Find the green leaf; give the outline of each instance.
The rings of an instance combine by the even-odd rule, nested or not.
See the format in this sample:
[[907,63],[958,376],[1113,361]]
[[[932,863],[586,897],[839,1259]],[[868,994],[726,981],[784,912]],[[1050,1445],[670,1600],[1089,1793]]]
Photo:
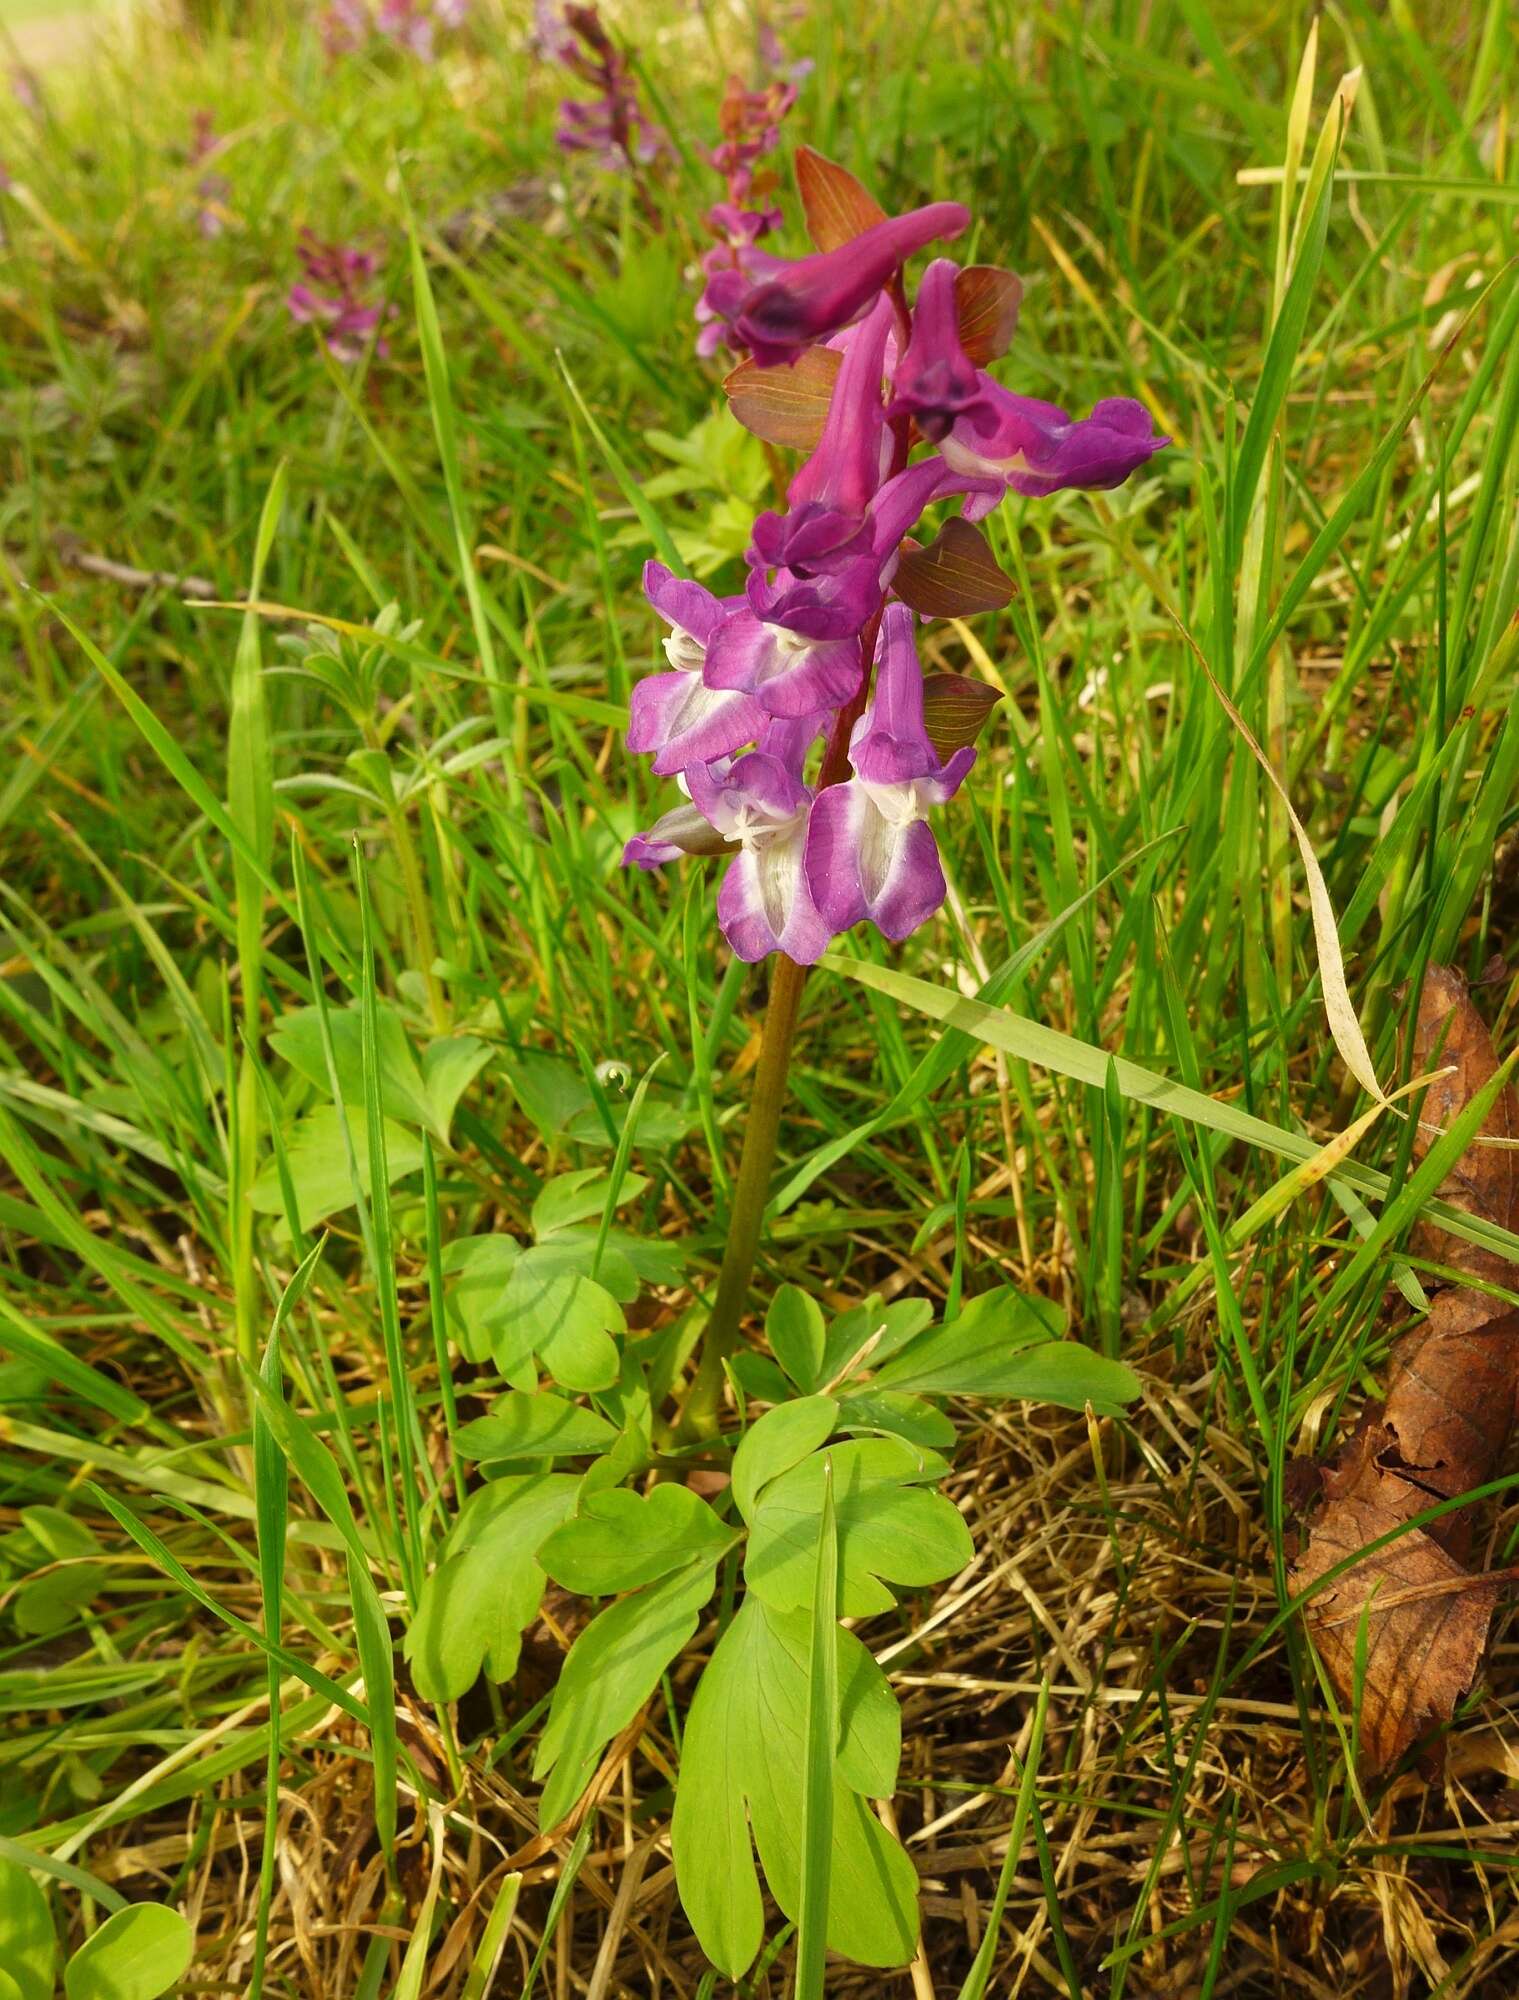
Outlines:
[[804,1459],[829,1437],[835,1426],[839,1406],[832,1397],[816,1396],[779,1405],[763,1415],[744,1435],[733,1457],[732,1486],[736,1505],[743,1519],[752,1522],[756,1499],[764,1485]]
[[1005,1285],[973,1299],[953,1323],[928,1331],[906,1347],[875,1376],[874,1386],[925,1393],[1038,1400],[1081,1411],[1089,1401],[1100,1414],[1115,1414],[1140,1394],[1140,1380],[1126,1365],[1099,1355],[1077,1342],[1056,1337],[1065,1324],[1064,1313],[1050,1302],[1020,1294]]
[[777,1291],[766,1317],[766,1340],[777,1360],[793,1382],[806,1393],[817,1385],[825,1350],[825,1323],[821,1309],[811,1296],[796,1285],[786,1284]]
[[423,1051],[422,1072],[427,1105],[431,1116],[431,1129],[444,1143],[448,1142],[453,1114],[463,1093],[493,1056],[491,1045],[471,1036],[451,1036],[430,1042]]
[[484,1669],[497,1683],[511,1680],[518,1666],[522,1634],[537,1615],[547,1577],[535,1552],[574,1507],[580,1480],[568,1474],[543,1473],[502,1477],[468,1498],[444,1543],[438,1567],[427,1578],[403,1646],[418,1691],[430,1701],[458,1700]]
[[734,1539],[734,1531],[724,1525],[706,1502],[686,1487],[666,1483],[642,1495],[622,1489],[596,1493],[584,1501],[575,1517],[556,1529],[539,1551],[539,1560],[550,1576],[565,1588],[585,1596],[608,1596],[642,1587],[699,1555],[713,1562]]
[[[523,1109],[551,1147],[562,1148],[567,1141],[606,1149],[616,1144],[578,1067],[563,1059],[535,1051],[517,1051],[510,1059],[507,1075]],[[685,1107],[671,1094],[649,1091],[639,1113],[638,1132],[640,1146],[667,1151],[690,1132],[699,1114],[695,1107]],[[614,1103],[612,1107],[613,1131],[620,1134],[628,1108]]]
[[[555,1176],[546,1183],[533,1203],[531,1217],[534,1239],[539,1242],[571,1225],[600,1217],[607,1209],[611,1186],[610,1175],[594,1167]],[[629,1172],[623,1175],[612,1205],[614,1210],[637,1198],[649,1184],[645,1177]]]
[[921,1298],[904,1299],[885,1306],[875,1295],[837,1317],[830,1326],[821,1368],[824,1381],[834,1381],[853,1363],[862,1371],[876,1368],[930,1324],[934,1316],[932,1304]]
[[952,1448],[957,1436],[955,1424],[931,1403],[903,1390],[867,1388],[840,1398],[839,1429],[846,1432],[883,1432],[898,1436],[910,1444],[936,1450]]
[[915,1588],[955,1574],[974,1552],[963,1518],[947,1499],[922,1484],[942,1477],[949,1468],[936,1454],[889,1437],[856,1440],[816,1453],[766,1485],[755,1508],[744,1572],[751,1590],[777,1611],[797,1610],[812,1603],[819,1520],[831,1465],[840,1552],[839,1605],[843,1616],[863,1616],[888,1609],[896,1602],[888,1582]]
[[464,1457],[488,1462],[596,1454],[606,1451],[617,1439],[617,1430],[603,1418],[548,1391],[527,1392],[513,1391],[495,1401],[489,1414],[460,1427],[455,1446]]
[[142,1902],[115,1913],[77,1950],[65,1968],[64,1983],[68,2000],[156,2000],[175,1986],[190,1966],[194,1939],[188,1923],[177,1910]]
[[43,1637],[57,1634],[72,1626],[105,1585],[106,1571],[100,1564],[74,1562],[31,1579],[18,1588],[9,1606],[16,1632],[23,1637]]
[[454,1240],[443,1250],[441,1260],[444,1271],[456,1277],[447,1294],[449,1320],[465,1358],[477,1364],[485,1362],[492,1354],[491,1325],[502,1312],[506,1286],[521,1253],[521,1246],[510,1235],[492,1234]]
[[[340,1114],[335,1106],[322,1106],[300,1119],[287,1143],[285,1161],[295,1190],[300,1228],[309,1231],[321,1220],[354,1206],[353,1178]],[[387,1119],[385,1133],[388,1184],[393,1185],[421,1168],[423,1150],[418,1135]],[[277,1162],[269,1161],[261,1171],[248,1196],[255,1211],[283,1216],[284,1202]],[[350,1109],[347,1114],[360,1182],[366,1195],[372,1194],[370,1149],[367,1143],[367,1122],[361,1109]]]
[[823,2000],[826,1957],[826,1934],[831,1875],[836,1745],[839,1725],[837,1624],[839,1555],[830,1471],[826,1466],[818,1531],[808,1666],[801,1848],[801,1885],[794,1987],[796,2000]]
[[[433,1130],[434,1136],[446,1143],[447,1131],[436,1126],[426,1086],[398,1011],[387,1003],[376,1004],[377,1054],[382,1106],[386,1117],[410,1126]],[[312,1006],[287,1013],[270,1031],[270,1044],[298,1072],[326,1096],[331,1092],[318,1007]],[[339,1087],[343,1103],[361,1112],[366,1108],[362,1051],[362,1011],[358,1003],[344,1008],[331,1007],[327,1010]]]
[[607,1743],[630,1722],[657,1685],[661,1674],[692,1639],[701,1610],[714,1590],[717,1552],[688,1564],[599,1613],[577,1638],[560,1671],[548,1718],[535,1755],[534,1778],[550,1776],[539,1805],[539,1823],[545,1830],[561,1821],[590,1780]]
[[515,1265],[506,1288],[501,1319],[492,1329],[492,1347],[499,1367],[506,1373],[536,1352],[547,1370],[563,1387],[578,1391],[590,1391],[611,1386],[619,1376],[619,1352],[612,1335],[624,1332],[626,1323],[619,1303],[602,1284],[566,1267],[562,1255],[546,1246],[524,1252]]
[[24,1867],[0,1858],[0,1964],[11,1975],[23,2000],[53,2000],[57,1944],[47,1900]]
[[[812,1618],[808,1612],[778,1614],[752,1595],[745,1600],[713,1654],[687,1716],[671,1835],[681,1900],[708,1957],[733,1979],[750,1966],[764,1938],[763,1906],[750,1841],[751,1832],[772,1893],[784,1914],[795,1921],[800,1909],[802,1796]],[[894,1791],[901,1732],[896,1706],[884,1676],[858,1638],[838,1628],[841,1739],[835,1768],[827,1944],[860,1964],[895,1967],[911,1959],[917,1940],[916,1871],[899,1844],[888,1835],[860,1796],[887,1797]]]

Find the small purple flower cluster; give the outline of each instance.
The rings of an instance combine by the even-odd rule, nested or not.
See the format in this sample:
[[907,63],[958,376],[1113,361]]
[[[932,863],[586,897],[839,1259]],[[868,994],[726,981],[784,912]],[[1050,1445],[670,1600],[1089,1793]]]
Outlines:
[[[718,894],[718,918],[731,949],[748,961],[775,951],[812,963],[834,936],[867,919],[892,941],[906,938],[940,908],[947,889],[928,815],[958,790],[977,753],[967,745],[942,755],[928,729],[912,607],[890,593],[906,537],[930,503],[957,496],[968,520],[985,517],[1009,491],[1030,495],[1118,486],[1166,444],[1141,402],[1109,398],[1084,418],[1004,389],[964,351],[957,305],[958,266],[943,257],[929,264],[909,312],[903,274],[905,260],[934,240],[959,236],[972,218],[961,204],[942,202],[872,224],[840,246],[792,261],[752,250],[748,264],[712,279],[707,292],[728,344],[763,368],[792,363],[819,344],[839,355],[821,435],[789,485],[785,512],[764,511],[754,522],[743,591],[724,598],[652,561],[645,567],[644,592],[666,625],[669,668],[634,688],[627,745],[679,782],[687,801],[627,844],[625,863],[652,869],[688,853],[735,853]],[[826,737],[821,769],[808,779],[812,749]],[[913,462],[917,438],[934,448]]]
[[557,63],[597,91],[595,100],[564,99],[560,102],[556,142],[563,151],[588,153],[605,170],[637,173],[669,148],[668,138],[661,128],[646,117],[626,55],[611,39],[594,5],[571,3],[558,10],[551,0],[537,0],[531,46],[542,59]]
[[[231,184],[223,174],[214,171],[202,174],[196,183],[197,208],[194,223],[201,237],[210,241],[224,233],[227,219],[227,203],[231,195]],[[188,156],[191,165],[201,165],[217,153],[220,144],[211,112],[203,108],[195,112]]]
[[376,40],[385,42],[428,64],[436,59],[438,33],[462,27],[469,11],[469,0],[380,0],[371,9],[371,0],[331,0],[320,17],[320,32],[329,61],[360,51]]
[[807,61],[784,69],[784,58],[772,30],[763,30],[762,51],[779,74],[763,88],[747,89],[738,77],[729,77],[720,113],[722,141],[709,155],[710,162],[726,179],[725,199],[707,211],[706,222],[719,240],[701,259],[707,286],[695,310],[699,328],[696,352],[706,358],[723,343],[724,326],[708,295],[714,282],[755,270],[755,245],[782,225],[782,211],[769,197],[774,185],[773,173],[757,173],[758,163],[778,147],[782,123],[796,102],[799,83],[812,67]]
[[[373,297],[372,284],[380,268],[381,256],[375,249],[324,241],[308,228],[301,231],[296,250],[305,276],[287,293],[287,306],[293,320],[318,326],[333,357],[344,364],[359,361],[384,318],[395,312]],[[375,340],[375,354],[382,356],[388,352],[385,340]]]

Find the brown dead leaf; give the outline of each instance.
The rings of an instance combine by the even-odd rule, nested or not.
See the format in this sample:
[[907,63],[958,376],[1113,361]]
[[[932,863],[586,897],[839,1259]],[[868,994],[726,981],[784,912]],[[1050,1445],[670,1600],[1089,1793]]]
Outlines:
[[[1403,1526],[1436,1502],[1457,1497],[1493,1479],[1500,1467],[1515,1414],[1519,1374],[1519,1315],[1486,1293],[1461,1287],[1438,1294],[1426,1319],[1403,1334],[1389,1357],[1386,1400],[1368,1410],[1323,1476],[1324,1504],[1290,1576],[1294,1592],[1303,1591],[1387,1533],[1404,1531],[1323,1587],[1305,1607],[1305,1622],[1337,1692],[1348,1708],[1356,1696],[1356,1651],[1364,1620],[1366,1645],[1359,1747],[1366,1770],[1379,1773],[1449,1719],[1478,1674],[1495,1606],[1516,1578],[1514,1570],[1475,1575],[1466,1568],[1476,1529],[1473,1507],[1456,1509],[1424,1528]],[[1426,1095],[1417,1147],[1422,1153],[1498,1067],[1490,1038],[1458,973],[1432,965],[1421,993],[1412,1055],[1416,1066],[1455,1065]],[[1519,1226],[1519,1164],[1508,1150],[1473,1143],[1441,1190],[1443,1199],[1510,1229]],[[1512,1285],[1519,1276],[1506,1259],[1426,1226],[1421,1243],[1436,1260],[1475,1278]],[[1503,1137],[1519,1132],[1519,1103],[1510,1089],[1498,1099],[1483,1131]]]
[[809,147],[800,146],[795,154],[795,173],[808,234],[819,252],[836,250],[887,217],[885,212],[850,172]]
[[815,347],[802,350],[795,363],[762,368],[747,358],[731,371],[723,383],[733,416],[750,432],[770,444],[811,452],[819,442],[842,357],[839,351]]
[[[1487,1029],[1469,1001],[1465,980],[1451,968],[1430,966],[1421,992],[1413,1040],[1414,1073],[1453,1065],[1451,1074],[1436,1077],[1425,1097],[1415,1149],[1421,1157],[1475,1093],[1491,1080],[1498,1063]],[[1519,1201],[1519,1153],[1507,1147],[1473,1144],[1439,1190],[1442,1199],[1466,1213],[1512,1228]],[[1507,1259],[1464,1242],[1431,1224],[1420,1224],[1418,1248],[1432,1259],[1490,1282],[1510,1285],[1517,1275]],[[1478,1137],[1519,1139],[1519,1094],[1510,1082],[1497,1097]]]

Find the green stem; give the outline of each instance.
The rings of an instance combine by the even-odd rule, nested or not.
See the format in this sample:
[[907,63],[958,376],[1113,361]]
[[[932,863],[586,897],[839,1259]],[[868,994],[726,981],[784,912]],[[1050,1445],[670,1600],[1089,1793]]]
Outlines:
[[[684,1443],[712,1434],[726,1377],[726,1364],[736,1348],[755,1263],[775,1154],[799,1007],[808,968],[779,954],[772,981],[715,1300],[705,1329],[697,1371],[676,1426],[676,1437]],[[818,781],[819,791],[843,780],[847,773],[849,736],[865,705],[881,614],[879,609],[862,634],[861,646],[865,669],[857,695],[838,715],[827,744]]]
[[715,1301],[705,1330],[700,1361],[682,1416],[678,1434],[686,1439],[711,1434],[722,1395],[726,1363],[736,1348],[756,1256],[774,1159],[798,1011],[807,968],[781,955],[774,973]]

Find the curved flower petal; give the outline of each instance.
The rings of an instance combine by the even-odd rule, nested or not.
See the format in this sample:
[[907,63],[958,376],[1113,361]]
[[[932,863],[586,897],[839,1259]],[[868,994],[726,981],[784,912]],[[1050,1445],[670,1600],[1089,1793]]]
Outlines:
[[899,264],[931,240],[958,235],[970,222],[970,213],[962,204],[935,203],[875,224],[839,248],[788,262],[767,280],[736,297],[716,298],[709,288],[709,300],[731,323],[729,343],[738,350],[748,349],[762,367],[790,361],[804,348],[852,324],[871,304]]
[[935,259],[922,277],[914,308],[909,343],[893,377],[893,400],[887,413],[891,417],[913,416],[925,438],[938,443],[958,420],[965,422],[973,432],[988,432],[996,427],[996,412],[982,389],[980,374],[961,346],[955,288],[958,268],[950,259]]
[[714,690],[706,685],[698,672],[678,671],[643,678],[632,690],[626,745],[633,753],[654,753],[652,768],[657,775],[667,775],[732,754],[756,739],[768,720],[766,709],[744,693]]
[[955,751],[946,764],[929,735],[925,724],[923,675],[916,648],[914,615],[907,605],[894,601],[885,611],[876,651],[877,677],[870,704],[852,731],[849,754],[854,773],[870,787],[901,792],[901,813],[918,812],[929,803],[942,804],[953,795],[976,760],[976,751],[969,745]]
[[856,638],[813,640],[762,619],[747,609],[727,619],[709,644],[702,676],[711,689],[741,690],[752,695],[770,715],[799,718],[843,705],[857,692],[863,672],[859,645]]
[[946,887],[933,832],[923,818],[900,820],[885,815],[865,784],[857,779],[824,790],[813,803],[807,830],[805,865],[813,900],[825,924],[836,934],[866,917],[894,943],[911,935],[939,909],[945,899]]
[[[1063,489],[1106,490],[1119,486],[1171,439],[1156,432],[1145,405],[1131,398],[1104,399],[1084,419],[1073,420],[1061,408],[1038,399],[1014,396],[982,374],[987,396],[998,417],[995,428],[985,433],[962,417],[940,445],[945,464],[966,476],[999,476],[1008,488],[1030,497],[1046,497]],[[977,519],[990,510],[974,498],[965,509],[967,518]]]
[[786,514],[760,513],[753,527],[754,558],[768,566],[798,569],[821,558],[851,553],[864,530],[866,514],[881,482],[885,421],[881,390],[887,343],[893,324],[892,302],[883,294],[849,343],[834,383],[822,434],[815,448],[788,486]]
[[779,949],[799,964],[812,964],[827,947],[832,934],[813,903],[804,862],[807,822],[799,820],[791,833],[745,848],[730,864],[719,889],[717,911],[722,932],[737,957],[752,963]]
[[642,586],[646,599],[662,619],[675,630],[686,633],[702,647],[707,644],[713,632],[733,606],[693,580],[678,577],[661,562],[651,559],[644,564]]

